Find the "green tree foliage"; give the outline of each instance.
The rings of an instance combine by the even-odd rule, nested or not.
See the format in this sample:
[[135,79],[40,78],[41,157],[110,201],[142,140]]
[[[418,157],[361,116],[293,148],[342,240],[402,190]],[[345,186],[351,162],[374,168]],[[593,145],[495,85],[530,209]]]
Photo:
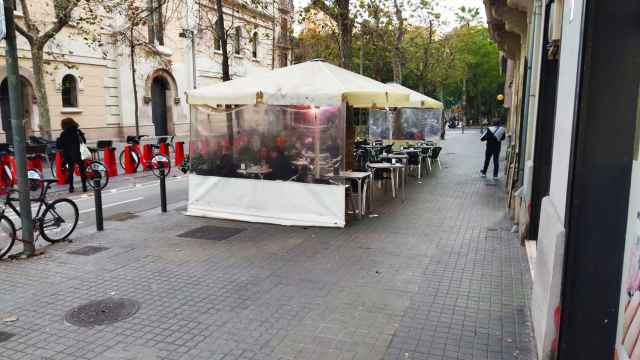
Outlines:
[[[460,8],[457,14],[457,26],[445,32],[446,25],[435,8],[433,0],[404,1],[404,12],[408,14],[401,46],[404,57],[402,64],[402,84],[437,99],[443,99],[447,108],[462,108],[464,91],[466,90],[465,116],[468,124],[477,124],[483,120],[497,116],[500,104],[496,103],[496,95],[502,93],[504,84],[499,65],[500,55],[496,46],[490,38],[488,30],[479,20],[479,10],[475,8]],[[356,23],[353,35],[353,70],[383,82],[394,81],[393,58],[397,52],[394,42],[397,37],[394,9],[384,2],[372,0],[363,0],[358,3]],[[339,32],[330,18],[308,17],[296,39],[295,61],[300,62],[316,58],[322,58],[335,64],[341,64],[338,42]]]
[[444,100],[451,106],[462,103],[464,82],[466,79],[466,92],[467,100],[464,112],[469,123],[476,124],[486,118],[491,118],[497,116],[499,105],[496,101],[496,95],[502,93],[504,86],[504,81],[500,72],[499,63],[499,52],[494,42],[490,39],[488,31],[484,26],[461,26],[446,34],[444,40],[448,42],[453,58],[452,67],[444,87],[445,93],[452,95]]

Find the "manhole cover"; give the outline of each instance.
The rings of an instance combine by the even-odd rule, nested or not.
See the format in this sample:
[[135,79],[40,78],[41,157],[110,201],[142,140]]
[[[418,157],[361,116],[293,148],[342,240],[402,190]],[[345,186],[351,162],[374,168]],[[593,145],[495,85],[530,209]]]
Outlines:
[[10,339],[15,336],[15,334],[3,331],[0,331],[0,343],[2,343],[9,340]]
[[122,222],[125,221],[139,217],[138,216],[138,215],[134,213],[130,212],[119,212],[121,213],[117,213],[105,218],[105,220],[118,221]]
[[65,321],[70,324],[82,327],[88,327],[112,324],[129,318],[138,312],[140,305],[137,301],[131,299],[121,298],[107,298],[101,300],[90,302],[72,309],[65,314]]
[[98,246],[86,246],[67,252],[69,254],[76,255],[89,256],[109,249],[108,247]]
[[242,228],[222,227],[216,226],[202,226],[185,232],[178,235],[178,237],[187,238],[207,240],[214,240],[219,241],[227,239],[232,237],[246,230]]

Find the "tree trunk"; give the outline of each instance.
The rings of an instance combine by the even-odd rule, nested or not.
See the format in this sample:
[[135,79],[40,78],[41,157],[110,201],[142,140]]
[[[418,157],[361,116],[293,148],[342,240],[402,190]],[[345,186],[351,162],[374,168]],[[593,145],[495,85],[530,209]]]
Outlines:
[[444,84],[442,84],[440,90],[440,101],[442,102],[443,106],[441,118],[441,132],[440,137],[443,141],[445,138],[446,126],[445,111],[444,86]]
[[44,77],[44,60],[43,45],[36,43],[32,43],[31,46],[32,64],[34,76],[34,84],[39,116],[39,129],[42,137],[49,139],[51,139],[51,124],[49,108]]
[[[216,23],[216,32],[220,38],[222,55],[222,78],[223,82],[231,80],[230,73],[228,49],[228,42],[227,35],[224,28],[224,17],[222,0],[216,0],[217,19]],[[226,105],[227,114],[226,117],[227,133],[230,149],[230,154],[233,158],[233,146],[234,142],[233,123],[233,118],[230,105]]]
[[427,43],[423,49],[423,57],[422,61],[420,65],[419,79],[420,85],[420,92],[423,93],[426,91],[427,76],[429,67],[430,57],[430,52],[433,41],[433,22],[431,19],[429,22],[429,29]]
[[400,84],[402,83],[402,76],[403,54],[402,47],[401,47],[404,36],[404,21],[401,7],[399,5],[397,0],[394,0],[395,15],[397,23],[396,33],[394,47],[395,56],[394,56],[392,61],[394,82]]
[[362,76],[364,73],[364,55],[365,37],[363,33],[361,36],[361,41],[359,53],[359,60],[360,64],[359,65],[359,72]]
[[222,0],[216,0],[217,20],[215,24],[216,28],[215,30],[218,35],[220,39],[222,55],[222,80],[227,81],[231,80],[230,73],[229,65],[228,46],[228,41],[224,26],[224,17]]
[[466,124],[466,120],[467,112],[466,113],[467,107],[467,89],[466,91],[467,86],[467,82],[466,77],[464,80],[463,78],[462,93],[462,110],[461,114],[462,120],[462,130],[464,134],[464,128]]
[[397,51],[392,61],[393,69],[393,81],[398,84],[402,84],[402,64],[401,60]]
[[[136,77],[135,54],[135,45],[131,44],[130,49],[130,58],[131,66],[132,80],[134,103],[134,112],[135,128],[136,136],[140,136],[139,121],[139,110],[138,97]],[[133,37],[133,28],[132,26],[131,34]]]
[[353,26],[349,8],[350,4],[349,0],[337,0],[337,21],[340,34],[340,59],[342,67],[348,70],[352,69],[353,56],[352,49],[352,36]]

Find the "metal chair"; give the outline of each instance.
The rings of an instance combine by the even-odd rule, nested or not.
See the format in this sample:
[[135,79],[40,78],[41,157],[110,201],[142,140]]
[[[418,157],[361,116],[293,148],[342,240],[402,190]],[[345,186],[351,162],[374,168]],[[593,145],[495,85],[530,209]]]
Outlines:
[[418,174],[418,177],[420,177],[422,171],[421,168],[421,161],[419,153],[416,151],[407,151],[406,154],[408,156],[407,161],[407,166],[410,168],[416,169]]
[[429,161],[430,162],[434,161],[435,162],[437,161],[439,168],[442,169],[441,164],[439,157],[440,153],[441,153],[442,147],[438,146],[434,147],[433,147],[430,152],[428,157]]

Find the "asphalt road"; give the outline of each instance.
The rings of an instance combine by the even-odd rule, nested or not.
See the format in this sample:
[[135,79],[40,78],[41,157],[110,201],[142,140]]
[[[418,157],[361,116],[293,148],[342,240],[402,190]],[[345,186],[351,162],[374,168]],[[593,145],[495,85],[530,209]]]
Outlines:
[[[107,187],[102,194],[103,211],[103,215],[106,220],[126,215],[126,213],[139,213],[156,208],[160,208],[160,180],[150,177],[143,182],[132,185],[125,185],[119,188],[116,184],[113,188]],[[92,191],[81,195],[69,196],[78,205],[80,216],[78,228],[91,227],[95,227],[95,203]],[[167,202],[168,206],[183,202],[186,206],[188,184],[187,177],[183,176],[181,177],[173,177],[167,179]]]
[[[102,192],[103,214],[105,221],[119,219],[124,220],[131,214],[136,214],[160,208],[160,187],[159,180],[151,175],[143,178],[127,179],[111,184]],[[69,194],[70,193],[58,189],[49,196],[49,202],[59,198],[69,198],[75,202],[79,210],[79,220],[78,225],[71,239],[75,236],[82,236],[77,233],[83,229],[87,231],[95,230],[96,222],[95,199],[92,191]],[[167,178],[167,204],[169,209],[186,206],[188,187],[187,175]],[[5,213],[14,223],[16,227],[20,228],[20,219],[8,208]],[[21,244],[17,240],[10,254],[18,253],[22,250]],[[61,215],[66,218],[71,212],[69,208],[64,208]],[[41,237],[36,244],[38,248],[47,244]],[[38,205],[34,203],[31,212],[35,215]],[[19,230],[16,237],[21,238],[21,234]],[[15,207],[19,205],[14,202]]]

